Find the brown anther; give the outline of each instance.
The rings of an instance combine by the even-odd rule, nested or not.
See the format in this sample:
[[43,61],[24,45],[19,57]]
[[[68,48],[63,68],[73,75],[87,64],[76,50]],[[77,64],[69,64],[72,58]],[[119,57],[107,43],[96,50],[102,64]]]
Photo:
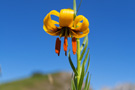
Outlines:
[[72,39],[72,46],[73,54],[76,54],[77,46],[76,38],[74,36]]
[[55,51],[58,55],[59,57],[60,53],[61,46],[61,42],[58,37],[56,40],[55,49]]
[[63,45],[65,53],[65,56],[67,56],[67,50],[68,44],[67,37],[65,37],[64,40],[64,45]]

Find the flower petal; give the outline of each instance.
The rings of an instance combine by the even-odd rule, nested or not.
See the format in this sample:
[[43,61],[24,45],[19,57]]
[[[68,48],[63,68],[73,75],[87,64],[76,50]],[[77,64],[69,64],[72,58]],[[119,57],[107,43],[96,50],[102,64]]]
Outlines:
[[[71,28],[72,36],[76,38],[81,38],[85,36],[89,33],[89,23],[87,19],[82,15],[80,15],[76,17],[74,23],[74,27]],[[82,23],[80,22],[83,21]],[[76,27],[77,27],[77,28],[76,29]]]
[[89,32],[89,28],[88,27],[85,31],[81,32],[79,32],[75,30],[71,30],[72,36],[76,38],[81,38],[87,36]]
[[[74,28],[76,28],[75,30],[82,32],[86,30],[88,30],[88,27],[89,27],[89,22],[88,21],[87,18],[84,17],[83,15],[78,15],[75,19],[75,21],[74,21]],[[80,21],[84,21],[82,23]],[[77,26],[78,26],[78,27]],[[77,27],[77,28],[76,27]]]
[[59,17],[59,12],[55,11],[57,10],[53,10],[49,12],[44,19],[43,23],[44,21],[43,29],[49,34],[55,36],[53,35],[58,35],[58,30],[57,32],[58,28],[54,25],[56,24],[60,24],[58,22],[51,19],[51,15],[54,15]]
[[59,19],[59,23],[60,27],[72,27],[73,26],[74,12],[72,9],[62,9],[60,12]]
[[45,26],[44,24],[43,26],[43,30],[44,28],[45,32],[53,36],[58,36],[60,34],[61,30],[54,31],[52,30],[48,30]]

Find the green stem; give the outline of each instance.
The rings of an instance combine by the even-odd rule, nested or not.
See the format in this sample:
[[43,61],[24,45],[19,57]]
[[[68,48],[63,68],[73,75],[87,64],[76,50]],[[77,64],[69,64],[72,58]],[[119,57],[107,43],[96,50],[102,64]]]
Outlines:
[[74,16],[74,20],[76,16],[76,0],[73,0],[73,4]]
[[[81,69],[80,71],[81,64],[80,57],[80,39],[79,38],[75,39],[77,40],[77,70],[78,74],[77,79],[77,88],[79,85],[80,75],[81,71],[80,73]],[[75,19],[77,11],[76,13],[76,0],[73,0],[73,5],[74,15],[74,19]]]
[[80,40],[81,39],[77,38],[77,70],[78,74],[77,79],[77,87],[79,85],[80,75],[81,71],[80,73],[81,70],[80,69],[81,64],[80,57]]

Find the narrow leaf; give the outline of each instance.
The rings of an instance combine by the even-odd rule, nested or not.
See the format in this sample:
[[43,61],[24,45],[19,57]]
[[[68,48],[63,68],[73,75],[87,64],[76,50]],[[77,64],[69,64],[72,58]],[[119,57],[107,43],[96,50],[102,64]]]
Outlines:
[[82,2],[82,0],[81,0],[79,5],[77,9],[77,14],[78,12]]
[[85,67],[88,57],[89,53],[89,48],[87,52],[87,53],[83,61]]
[[90,54],[89,56],[87,68],[85,74],[86,75],[88,71],[90,63]]
[[74,82],[76,89],[77,90],[78,86],[77,88],[77,76],[74,75]]
[[75,68],[70,56],[70,51],[69,49],[68,56],[69,62],[76,76],[77,74],[78,76],[78,74]]
[[78,88],[79,86],[78,90],[81,90],[84,78],[84,70],[85,72],[84,64],[82,64],[82,67],[81,76],[79,81],[79,85]]
[[90,86],[91,76],[90,74],[90,78],[88,83],[87,90],[89,90]]
[[89,71],[87,74],[87,78],[86,78],[84,90],[87,90],[88,83]]
[[70,90],[76,90],[73,78],[71,81],[71,87],[72,89]]
[[81,61],[83,57],[87,48],[88,44],[88,40],[87,38],[85,46],[81,54],[80,59]]
[[82,44],[80,48],[81,52],[82,51],[85,44],[88,38],[88,36],[85,36]]

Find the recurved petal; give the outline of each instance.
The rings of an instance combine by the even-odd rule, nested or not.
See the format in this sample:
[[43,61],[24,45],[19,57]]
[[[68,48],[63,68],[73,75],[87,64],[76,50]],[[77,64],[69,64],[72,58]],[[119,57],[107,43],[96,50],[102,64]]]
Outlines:
[[53,31],[54,30],[48,30],[45,26],[44,24],[43,26],[43,30],[44,28],[45,32],[53,36],[58,36],[60,34],[61,30],[57,30]]
[[53,10],[49,12],[44,19],[43,23],[44,23],[43,29],[49,34],[54,31],[57,31],[57,26],[56,28],[55,24],[60,24],[58,22],[51,19],[51,15],[54,15],[59,17],[59,12],[55,11],[57,10]]
[[[79,15],[75,18],[74,25],[75,30],[82,32],[86,30],[87,30],[88,26],[89,28],[89,23],[87,19],[87,17],[86,19],[83,15]],[[80,22],[83,21],[82,23]],[[76,27],[77,27],[77,28],[76,29]]]
[[72,27],[73,26],[74,12],[72,9],[63,9],[60,11],[59,22],[60,27]]
[[81,32],[75,30],[71,30],[72,36],[76,38],[81,38],[87,36],[89,32],[89,28],[88,27],[85,31]]

